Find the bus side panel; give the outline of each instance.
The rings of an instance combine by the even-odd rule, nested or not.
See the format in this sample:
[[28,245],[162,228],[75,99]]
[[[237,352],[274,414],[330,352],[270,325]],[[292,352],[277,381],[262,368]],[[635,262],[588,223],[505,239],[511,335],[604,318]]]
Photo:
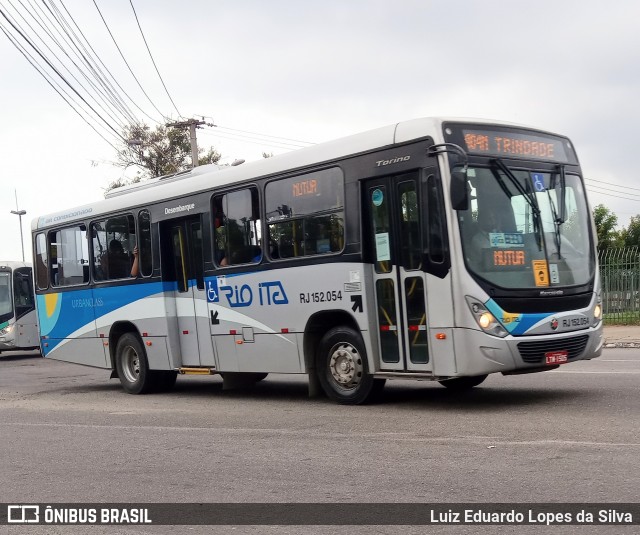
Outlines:
[[169,370],[173,369],[169,356],[168,343],[167,337],[145,337],[144,340],[149,368],[153,370]]
[[172,362],[170,347],[171,343],[168,337],[170,323],[175,317],[175,299],[167,298],[165,284],[158,282],[140,284],[115,286],[107,286],[94,289],[97,333],[102,340],[109,340],[111,330],[114,324],[121,322],[126,322],[134,325],[137,333],[146,341],[152,341],[152,345],[146,347],[150,368],[163,370],[172,369],[179,365]]
[[61,339],[51,338],[44,340],[42,344],[43,354],[46,357],[61,361],[86,365],[101,368],[110,368],[105,359],[104,347],[102,341],[93,337],[86,336]]
[[31,348],[39,346],[39,341],[37,317],[35,309],[20,317],[16,326],[16,346],[19,348]]
[[[454,304],[451,285],[452,277],[450,273],[442,279],[429,274],[426,275],[428,292],[426,302],[430,352],[433,363],[433,374],[437,376],[448,376],[456,374],[456,349],[453,338],[452,327],[454,323]],[[446,337],[439,339],[435,338],[436,333],[444,333]]]
[[82,289],[63,292],[38,295],[36,299],[43,355],[50,358],[104,368],[109,366],[106,358],[104,345],[96,334],[96,329],[94,309],[99,303],[94,297],[91,289]]
[[217,365],[218,371],[237,372],[239,371],[239,366],[236,351],[235,335],[230,334],[222,335],[212,336],[212,342],[214,345],[217,357]]
[[442,374],[453,376],[473,376],[499,372],[507,372],[516,369],[516,363],[508,344],[502,339],[488,335],[479,330],[465,329],[454,329],[453,335],[455,348],[457,368],[454,373]]
[[357,325],[360,331],[367,331],[367,298],[364,288],[364,270],[362,264],[338,262],[293,267],[276,270],[211,277],[206,279],[211,331],[215,342],[220,371],[243,371],[285,373],[305,373],[304,359],[296,335],[304,333],[310,318],[315,314],[330,311],[347,313],[351,318],[350,323]]
[[[298,373],[304,372],[304,368],[301,362],[295,334],[269,334],[251,333],[245,328],[242,333],[236,336],[237,359],[239,367],[239,371],[244,372]],[[271,359],[266,356],[275,354],[277,358]],[[253,342],[247,341],[253,336]]]

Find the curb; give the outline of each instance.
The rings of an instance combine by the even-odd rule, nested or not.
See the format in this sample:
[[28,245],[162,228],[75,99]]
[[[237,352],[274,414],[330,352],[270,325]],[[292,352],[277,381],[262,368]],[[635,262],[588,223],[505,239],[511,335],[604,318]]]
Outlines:
[[606,348],[640,348],[640,341],[631,341],[627,342],[619,341],[614,342],[605,342],[603,347]]

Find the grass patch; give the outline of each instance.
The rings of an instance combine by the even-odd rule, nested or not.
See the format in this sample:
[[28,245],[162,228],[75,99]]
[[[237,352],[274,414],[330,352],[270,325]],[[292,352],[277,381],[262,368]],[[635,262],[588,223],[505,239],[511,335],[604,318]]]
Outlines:
[[603,319],[605,325],[640,325],[640,311],[632,311],[630,312],[621,312],[605,313]]

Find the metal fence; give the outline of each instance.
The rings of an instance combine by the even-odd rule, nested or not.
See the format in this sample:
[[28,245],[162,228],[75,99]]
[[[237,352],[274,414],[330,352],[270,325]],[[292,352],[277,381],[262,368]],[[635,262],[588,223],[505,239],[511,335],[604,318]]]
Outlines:
[[605,323],[614,324],[640,324],[640,255],[638,247],[625,247],[621,248],[610,248],[598,251],[602,286],[602,298]]

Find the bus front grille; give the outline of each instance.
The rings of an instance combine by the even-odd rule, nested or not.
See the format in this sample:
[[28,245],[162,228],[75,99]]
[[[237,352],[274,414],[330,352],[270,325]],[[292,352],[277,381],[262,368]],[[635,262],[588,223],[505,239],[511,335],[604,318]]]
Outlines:
[[575,337],[549,340],[529,342],[521,342],[516,345],[524,362],[531,363],[539,363],[544,361],[546,352],[567,351],[569,360],[580,356],[585,349],[589,339],[588,335]]

